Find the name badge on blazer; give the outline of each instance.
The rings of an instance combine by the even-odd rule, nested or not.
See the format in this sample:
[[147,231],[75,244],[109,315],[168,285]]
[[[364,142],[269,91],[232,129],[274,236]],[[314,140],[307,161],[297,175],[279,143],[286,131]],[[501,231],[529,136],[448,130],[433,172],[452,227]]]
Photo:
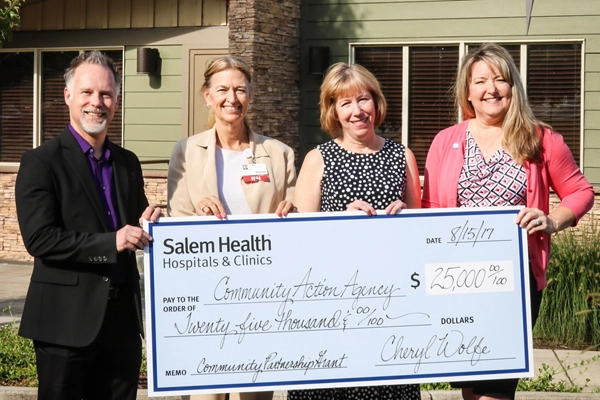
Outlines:
[[251,164],[242,164],[242,178],[245,183],[253,183],[261,181],[264,182],[268,182],[269,180],[268,171],[265,163],[253,163]]

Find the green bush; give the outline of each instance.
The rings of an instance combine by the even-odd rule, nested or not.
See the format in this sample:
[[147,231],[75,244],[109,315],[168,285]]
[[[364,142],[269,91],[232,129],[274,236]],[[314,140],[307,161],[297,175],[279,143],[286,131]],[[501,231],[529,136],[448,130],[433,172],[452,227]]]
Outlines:
[[579,231],[568,229],[559,233],[553,237],[551,256],[547,274],[548,278],[548,285],[544,292],[538,320],[533,332],[534,336],[550,344],[561,345],[574,349],[580,349],[590,345],[600,343],[600,317],[598,301],[594,301],[594,294],[600,293],[600,229],[597,223],[582,228]]
[[[600,356],[596,355],[586,360],[581,361],[578,363],[568,364],[565,360],[561,360],[562,367],[552,367],[543,363],[539,369],[536,377],[520,379],[518,384],[517,391],[549,392],[572,393],[582,393],[588,386],[590,379],[587,379],[583,386],[579,386],[568,376],[576,372],[582,374],[587,370],[587,366],[594,362],[599,362]],[[425,391],[444,390],[458,390],[451,387],[449,383],[433,383],[421,384],[421,390]],[[562,373],[569,379],[562,379],[558,380],[554,377]]]
[[[16,330],[15,321],[8,324],[0,326],[0,385],[27,386],[37,386],[37,381],[34,349],[32,341],[18,336]],[[2,312],[10,313],[10,307]]]
[[[34,346],[32,341],[18,335],[17,330],[16,321],[13,321],[4,325],[0,325],[0,386],[14,386],[37,387],[38,385]],[[145,387],[146,381],[145,376],[147,372],[146,355],[145,348],[142,354],[142,362],[140,374],[140,386]],[[6,309],[1,312],[11,315],[10,306]]]

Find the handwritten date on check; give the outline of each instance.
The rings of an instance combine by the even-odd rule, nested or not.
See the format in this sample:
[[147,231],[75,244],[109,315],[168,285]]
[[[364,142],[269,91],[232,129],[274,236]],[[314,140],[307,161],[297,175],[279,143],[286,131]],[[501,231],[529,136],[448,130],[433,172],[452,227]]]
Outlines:
[[272,216],[241,216],[223,221],[206,218],[164,218],[145,226],[155,240],[144,256],[149,390],[150,396],[238,391],[277,390],[518,377],[533,376],[531,333],[529,324],[527,236],[514,222],[519,207],[483,209],[405,210],[395,216],[379,214],[375,218],[356,213],[326,213],[296,214],[283,219]]

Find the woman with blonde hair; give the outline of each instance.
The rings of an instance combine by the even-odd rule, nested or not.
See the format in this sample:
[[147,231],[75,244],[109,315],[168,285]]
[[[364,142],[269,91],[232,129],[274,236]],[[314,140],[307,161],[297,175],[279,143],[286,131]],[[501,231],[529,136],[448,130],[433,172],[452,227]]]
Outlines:
[[[412,152],[403,145],[381,137],[375,133],[375,127],[383,123],[386,113],[386,102],[376,78],[362,66],[339,63],[330,67],[321,86],[320,105],[322,129],[334,139],[318,146],[307,154],[300,172],[294,202],[299,212],[336,211],[362,211],[371,216],[375,216],[378,209],[390,214],[395,214],[403,208],[420,208],[420,184],[416,161]],[[413,384],[289,391],[288,400],[349,400],[382,399],[407,400],[420,399],[420,386]]]
[[[236,57],[224,56],[211,61],[204,75],[205,81],[202,89],[210,114],[209,123],[210,129],[179,141],[174,147],[168,168],[168,216],[214,216],[223,220],[227,215],[275,213],[282,217],[294,209],[292,201],[296,179],[294,151],[280,141],[253,132],[246,118],[248,108],[251,98],[251,72],[245,62]],[[241,400],[270,399],[273,392],[239,393]],[[192,396],[193,399],[226,399],[226,394],[215,395]]]
[[[384,122],[386,111],[386,102],[376,78],[363,66],[338,63],[329,68],[321,88],[320,105],[322,129],[334,139],[310,151],[305,158],[298,180],[298,187],[294,202],[300,212],[362,210],[368,215],[375,215],[377,209],[393,214],[403,208],[420,208],[420,185],[418,171],[413,153],[403,145],[376,135],[374,128]],[[327,161],[337,161],[335,168],[329,169]],[[341,169],[346,162],[349,167]],[[389,183],[389,189],[382,189]]]
[[[516,216],[516,223],[527,230],[530,266],[531,322],[533,327],[537,318],[543,290],[546,285],[546,270],[550,254],[550,234],[577,224],[578,220],[593,206],[594,196],[592,187],[582,174],[561,135],[555,132],[546,124],[536,119],[530,107],[516,65],[507,50],[495,43],[487,43],[470,52],[462,60],[455,84],[455,101],[461,111],[463,122],[442,131],[435,137],[427,156],[423,194],[423,208],[458,207],[525,206]],[[463,398],[468,400],[514,399],[518,379],[453,383],[453,386],[462,388]],[[550,187],[562,201],[553,211],[549,209]]]
[[230,214],[248,214],[275,213],[285,215],[294,208],[292,202],[296,178],[294,151],[282,142],[253,132],[246,118],[248,108],[251,98],[251,72],[245,62],[236,57],[224,56],[211,61],[205,73],[205,82],[202,89],[207,105],[211,112],[209,119],[210,129],[179,141],[175,146],[169,163],[168,180],[168,212],[169,216],[213,215],[221,219]]

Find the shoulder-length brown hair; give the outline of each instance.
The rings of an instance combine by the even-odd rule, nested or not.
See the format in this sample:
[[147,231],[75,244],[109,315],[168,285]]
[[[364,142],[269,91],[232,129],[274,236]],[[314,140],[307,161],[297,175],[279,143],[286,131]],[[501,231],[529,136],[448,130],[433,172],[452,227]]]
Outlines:
[[475,111],[469,99],[469,87],[472,76],[472,69],[475,63],[481,61],[485,62],[488,66],[497,68],[504,80],[510,84],[512,92],[512,97],[510,105],[503,122],[503,144],[516,162],[521,163],[525,160],[532,161],[540,161],[542,150],[541,138],[537,129],[543,129],[550,126],[536,119],[530,107],[520,74],[512,57],[506,49],[494,43],[486,43],[464,56],[460,65],[455,85],[455,106],[460,109],[463,121],[475,117]]
[[381,90],[380,85],[374,75],[362,66],[357,64],[351,65],[342,62],[332,65],[327,71],[324,80],[321,86],[320,99],[320,122],[323,130],[333,137],[339,136],[341,125],[337,117],[335,107],[337,99],[346,95],[360,92],[366,90],[370,92],[375,102],[376,114],[374,125],[378,126],[382,124],[386,115],[386,101]]

